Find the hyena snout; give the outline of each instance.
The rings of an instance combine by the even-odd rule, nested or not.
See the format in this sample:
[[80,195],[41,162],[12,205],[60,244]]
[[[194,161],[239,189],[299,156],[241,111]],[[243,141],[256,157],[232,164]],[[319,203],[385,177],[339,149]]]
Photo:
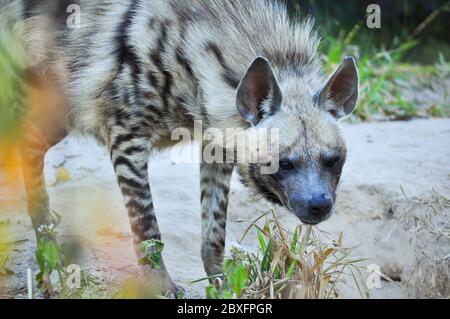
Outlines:
[[320,194],[314,194],[310,200],[308,202],[308,208],[309,214],[313,215],[314,216],[320,217],[328,215],[331,211],[332,207],[332,201],[329,195],[328,195],[324,193]]
[[319,223],[328,219],[331,215],[333,210],[334,202],[332,194],[328,192],[316,192],[309,195],[300,194],[296,196],[294,195],[290,200],[290,207],[292,211],[303,223],[313,225],[319,224]]

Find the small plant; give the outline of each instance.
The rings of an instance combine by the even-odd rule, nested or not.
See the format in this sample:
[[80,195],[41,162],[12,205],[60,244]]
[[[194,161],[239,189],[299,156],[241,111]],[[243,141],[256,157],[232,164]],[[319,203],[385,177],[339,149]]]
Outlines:
[[81,274],[81,284],[80,288],[76,289],[64,289],[61,293],[59,297],[62,299],[110,299],[114,298],[117,293],[118,289],[118,285],[114,281],[110,280],[103,280],[92,275],[87,272],[83,271]]
[[146,265],[146,264],[151,266],[155,269],[160,269],[161,265],[161,259],[162,253],[164,249],[164,243],[160,241],[155,239],[150,239],[152,240],[143,241],[141,244],[141,250],[145,255],[144,257],[140,259],[139,263],[142,265]]
[[[420,43],[419,35],[443,12],[448,10],[449,2],[436,10],[419,25],[414,32],[409,35],[405,34],[395,38],[387,48],[383,45],[375,47],[372,40],[372,35],[365,33],[363,26],[365,19],[356,24],[349,32],[342,31],[337,35],[333,35],[332,29],[336,29],[335,25],[331,30],[328,21],[333,24],[333,20],[327,19],[325,41],[323,58],[326,68],[330,73],[340,63],[343,56],[350,55],[354,56],[357,60],[360,79],[360,95],[358,103],[358,107],[354,113],[353,119],[370,120],[377,118],[392,120],[405,120],[417,117],[443,117],[450,116],[450,106],[448,102],[448,85],[444,82],[448,79],[449,69],[449,63],[444,59],[444,55],[440,54],[438,62],[433,66],[419,66],[402,63],[407,55]],[[434,92],[432,100],[426,98],[426,90]],[[417,83],[424,77],[423,83]],[[438,96],[443,96],[442,101]]]
[[36,251],[36,260],[39,268],[39,272],[36,276],[37,286],[46,293],[53,293],[53,288],[51,282],[50,277],[55,270],[57,272],[62,291],[64,288],[63,273],[65,272],[64,265],[64,254],[62,248],[56,239],[57,235],[54,225],[43,225],[39,227],[39,238]]
[[400,62],[404,56],[408,52],[417,45],[418,41],[410,39],[389,50],[382,48],[377,49],[367,48],[361,52],[360,47],[353,42],[360,29],[360,24],[357,24],[348,34],[342,33],[335,39],[329,39],[328,48],[324,55],[324,59],[325,65],[329,71],[333,70],[341,61],[342,57],[346,55],[351,55],[356,57],[358,61],[358,67],[360,78],[360,96],[358,104],[359,105],[355,112],[355,116],[362,120],[371,120],[374,114],[383,114],[393,119],[400,119],[417,116],[420,109],[418,105],[412,103],[399,96],[401,93],[396,82],[405,73],[401,68]]
[[402,187],[401,190],[405,198],[408,202],[408,209],[395,226],[401,225],[407,229],[415,252],[415,261],[411,271],[404,275],[404,283],[408,290],[408,296],[411,298],[448,298],[450,295],[450,257],[449,253],[450,249],[450,197],[434,189],[426,196],[414,196],[410,197]]
[[291,236],[282,228],[274,212],[272,211],[273,218],[267,221],[263,228],[258,227],[255,221],[245,233],[241,241],[245,238],[251,227],[256,229],[259,245],[257,253],[250,253],[239,247],[234,247],[231,252],[231,257],[225,260],[221,276],[214,278],[214,283],[209,285],[206,289],[206,297],[213,299],[229,299],[233,298],[256,299],[331,298],[339,297],[339,287],[345,276],[353,279],[362,297],[368,297],[367,293],[360,282],[358,263],[365,260],[350,258],[352,250],[342,246],[343,235],[337,240],[329,242],[322,241],[311,226],[298,226]]
[[234,297],[241,298],[243,292],[247,287],[249,280],[248,266],[245,254],[241,251],[235,248],[232,250],[232,257],[225,260],[223,267],[223,281],[219,277],[215,278],[215,284],[209,285],[206,289],[206,297],[209,299],[231,299]]

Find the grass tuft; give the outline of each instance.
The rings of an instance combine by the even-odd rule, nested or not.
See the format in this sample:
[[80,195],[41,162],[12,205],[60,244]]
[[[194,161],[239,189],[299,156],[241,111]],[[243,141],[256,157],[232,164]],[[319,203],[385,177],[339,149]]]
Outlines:
[[[233,298],[254,299],[327,299],[340,297],[340,287],[349,278],[358,288],[361,297],[365,298],[369,296],[367,290],[361,280],[359,263],[365,260],[351,257],[352,249],[343,246],[343,234],[336,240],[325,240],[326,234],[311,226],[298,226],[293,234],[289,234],[279,223],[276,213],[272,210],[270,216],[263,227],[259,227],[256,223],[261,217],[256,220],[249,228],[256,231],[259,243],[259,247],[257,253],[251,253],[240,247],[233,247],[230,257],[225,260],[222,274],[214,279],[214,283],[209,285],[206,289],[206,297],[213,299],[229,299]],[[243,238],[248,234],[247,230]]]

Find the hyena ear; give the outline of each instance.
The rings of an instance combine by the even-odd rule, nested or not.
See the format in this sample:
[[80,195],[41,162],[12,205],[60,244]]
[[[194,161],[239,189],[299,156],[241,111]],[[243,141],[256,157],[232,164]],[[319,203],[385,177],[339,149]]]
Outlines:
[[345,57],[343,61],[322,89],[316,94],[315,98],[319,106],[330,112],[337,120],[352,113],[356,107],[358,96],[359,77],[357,67],[353,57]]
[[280,106],[282,101],[282,95],[279,86],[269,62],[265,58],[259,57],[254,60],[239,84],[237,92],[236,105],[239,113],[246,121],[254,125],[258,124],[261,119],[267,114],[272,114],[276,112]]

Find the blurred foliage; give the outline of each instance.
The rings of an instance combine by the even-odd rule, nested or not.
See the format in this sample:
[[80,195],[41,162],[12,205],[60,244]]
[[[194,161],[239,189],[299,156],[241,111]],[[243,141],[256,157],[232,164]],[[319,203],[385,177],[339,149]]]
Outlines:
[[139,264],[144,265],[149,265],[155,269],[160,269],[161,265],[162,255],[164,248],[164,243],[158,240],[153,239],[144,241],[141,243],[141,250],[143,254],[144,252],[144,257],[139,260]]
[[25,54],[22,47],[18,41],[20,30],[13,27],[14,22],[9,19],[9,17],[0,12],[0,164],[4,168],[6,175],[5,181],[9,188],[18,187],[18,178],[20,173],[18,169],[19,157],[15,149],[15,139],[19,133],[20,125],[19,119],[24,110],[26,94],[23,73],[25,62]]
[[7,21],[0,21],[0,115],[0,136],[4,137],[15,131],[17,123],[16,119],[19,114],[25,95],[25,87],[22,73],[24,68],[25,55],[21,46],[18,40],[17,30],[13,30],[12,25]]
[[450,57],[450,46],[447,33],[450,8],[450,1],[375,1],[381,7],[381,29],[370,29],[366,26],[367,6],[374,1],[287,0],[288,6],[293,17],[313,16],[323,40],[321,49],[327,70],[330,73],[338,66],[344,56],[351,55],[357,58],[361,85],[359,105],[353,117],[364,120],[379,119],[402,120],[418,117],[439,117],[450,116],[450,104],[448,96]]
[[64,283],[63,274],[65,275],[65,254],[62,246],[58,242],[56,238],[57,236],[57,232],[54,225],[42,225],[39,229],[39,234],[37,246],[35,254],[37,263],[39,268],[39,271],[36,276],[36,281],[38,286],[45,294],[49,294],[53,293],[53,285],[51,281],[51,276],[53,272],[56,272],[58,277],[59,283],[62,290],[66,288]]
[[354,38],[359,29],[356,25],[348,34],[332,40],[330,45],[323,57],[328,72],[332,72],[339,64],[343,56],[350,55],[357,57],[360,77],[360,96],[357,109],[354,113],[354,117],[364,120],[378,119],[405,120],[416,117],[450,117],[450,107],[448,95],[450,80],[450,61],[446,60],[442,54],[434,65],[428,66],[407,64],[403,62],[403,57],[417,45],[418,40],[409,40],[390,50],[382,49],[371,54],[361,54],[358,45],[354,43]]
[[[434,63],[440,51],[450,57],[450,43],[447,30],[450,26],[450,1],[446,0],[399,0],[395,1],[385,0],[374,1],[370,0],[340,0],[336,1],[324,0],[287,0],[288,6],[292,14],[298,14],[302,16],[310,15],[315,18],[320,32],[327,38],[337,38],[343,33],[348,33],[356,24],[362,28],[355,37],[355,42],[359,44],[361,50],[365,53],[377,47],[393,47],[398,46],[407,39],[412,37],[420,40],[415,49],[407,53],[404,58],[424,63]],[[366,11],[369,4],[378,4],[381,9],[381,29],[369,29],[365,25],[367,15]]]
[[10,256],[11,246],[8,242],[10,239],[11,235],[8,227],[9,221],[1,221],[0,224],[0,282],[2,278],[2,277],[12,275],[14,275],[14,272],[10,269],[7,266],[8,261]]

